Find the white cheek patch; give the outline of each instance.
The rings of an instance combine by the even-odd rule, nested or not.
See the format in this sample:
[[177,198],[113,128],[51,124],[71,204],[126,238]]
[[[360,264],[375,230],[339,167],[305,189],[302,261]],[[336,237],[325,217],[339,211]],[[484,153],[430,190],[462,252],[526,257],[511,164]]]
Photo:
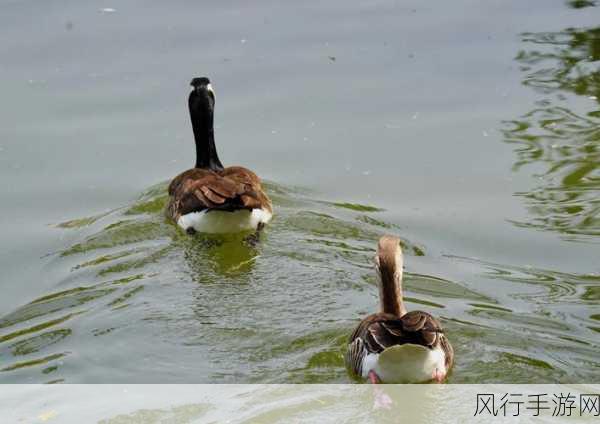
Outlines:
[[215,93],[213,89],[211,84],[210,83],[206,85],[206,89],[213,94],[214,97],[215,95]]

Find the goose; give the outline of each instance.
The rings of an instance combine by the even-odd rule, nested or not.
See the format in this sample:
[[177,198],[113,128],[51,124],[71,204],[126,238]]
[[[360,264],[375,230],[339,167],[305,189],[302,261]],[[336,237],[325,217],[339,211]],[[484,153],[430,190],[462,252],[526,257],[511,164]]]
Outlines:
[[363,319],[350,336],[345,357],[347,365],[353,373],[373,383],[414,383],[431,381],[442,382],[453,364],[454,356],[453,349],[448,340],[439,321],[427,312],[417,311],[407,312],[403,299],[402,290],[403,258],[399,237],[386,235],[380,238],[374,262],[378,280],[381,312],[370,315]]
[[214,136],[213,119],[215,103],[215,95],[208,77],[195,77],[191,82],[192,90],[189,95],[188,104],[196,147],[196,162],[194,168],[186,170],[173,179],[168,188],[169,199],[166,211],[168,217],[189,234],[200,233],[234,233],[248,231],[258,231],[272,219],[272,203],[262,188],[260,179],[255,173],[243,167],[237,166],[223,167],[217,153]]

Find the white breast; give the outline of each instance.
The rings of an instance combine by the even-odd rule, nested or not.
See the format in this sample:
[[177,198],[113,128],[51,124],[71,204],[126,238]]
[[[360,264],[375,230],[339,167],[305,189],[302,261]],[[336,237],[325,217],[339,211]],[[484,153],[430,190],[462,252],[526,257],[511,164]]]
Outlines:
[[445,361],[445,355],[440,346],[433,349],[429,349],[419,345],[408,344],[389,347],[379,354],[369,353],[363,358],[362,369],[362,377],[367,378],[370,370],[374,370],[384,383],[415,383],[431,381],[436,367],[441,374],[446,374]]
[[177,222],[180,227],[185,230],[191,227],[198,232],[205,233],[233,233],[245,231],[256,230],[259,224],[266,224],[272,219],[272,213],[262,209],[254,209],[252,210],[220,211],[216,210],[196,212],[189,213],[181,216]]

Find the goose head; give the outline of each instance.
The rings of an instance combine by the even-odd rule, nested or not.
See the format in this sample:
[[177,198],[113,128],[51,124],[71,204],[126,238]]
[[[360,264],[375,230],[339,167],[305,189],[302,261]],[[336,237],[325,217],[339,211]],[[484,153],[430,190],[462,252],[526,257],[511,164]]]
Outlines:
[[208,77],[194,77],[190,83],[193,88],[192,92],[190,94],[189,101],[190,113],[192,109],[196,112],[205,115],[210,114],[211,118],[214,111],[215,99],[215,94],[210,81]]

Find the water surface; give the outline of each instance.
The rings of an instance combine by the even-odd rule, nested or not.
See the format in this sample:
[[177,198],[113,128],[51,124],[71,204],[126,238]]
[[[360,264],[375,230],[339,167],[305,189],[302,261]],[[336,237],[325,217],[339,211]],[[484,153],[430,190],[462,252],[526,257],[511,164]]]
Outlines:
[[[378,308],[377,293],[371,262],[377,237],[390,232],[402,236],[405,255],[408,308],[421,308],[441,317],[458,356],[449,383],[537,383],[597,381],[599,377],[600,287],[600,131],[600,15],[594,2],[472,2],[436,3],[376,1],[290,4],[229,2],[210,6],[184,2],[59,2],[44,6],[8,1],[0,18],[0,87],[2,91],[0,141],[1,215],[0,382],[120,382],[317,383],[350,382],[341,357],[347,337],[360,318]],[[216,140],[223,163],[249,166],[263,176],[277,214],[256,247],[247,246],[240,237],[188,237],[164,219],[167,181],[193,163],[193,143],[186,106],[189,79],[198,75],[210,75],[217,95]]]

